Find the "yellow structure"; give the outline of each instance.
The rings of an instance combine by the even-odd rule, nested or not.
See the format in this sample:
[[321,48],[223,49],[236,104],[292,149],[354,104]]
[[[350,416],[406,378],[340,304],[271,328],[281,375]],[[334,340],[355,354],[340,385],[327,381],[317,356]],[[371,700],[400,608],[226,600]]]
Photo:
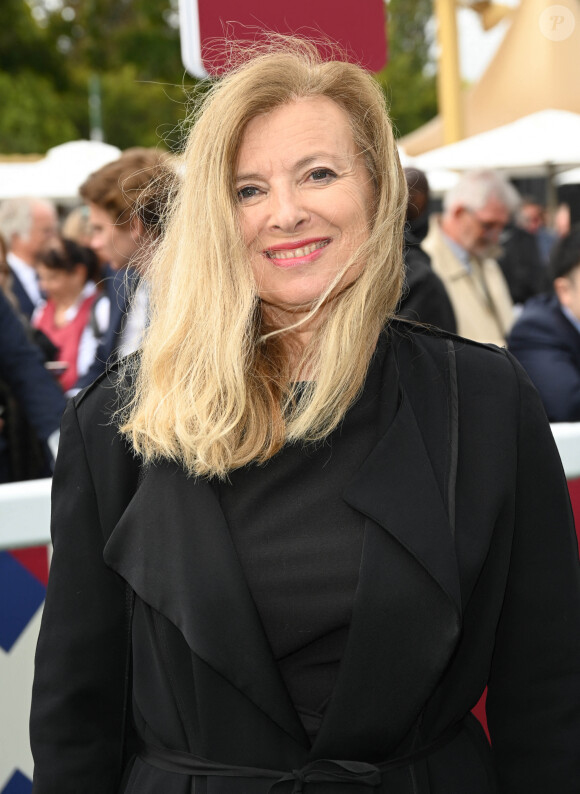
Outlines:
[[513,7],[500,4],[486,0],[475,0],[475,2],[464,2],[460,4],[471,9],[479,14],[482,27],[486,31],[493,27],[505,18],[512,15],[514,11]]
[[[520,6],[515,9],[511,24],[496,54],[479,82],[462,94],[463,132],[466,137],[495,128],[537,111],[552,108],[580,113],[580,0],[521,0]],[[414,156],[449,143],[445,139],[442,119],[438,115],[425,125],[401,139],[400,144],[408,155]]]
[[435,0],[435,12],[437,20],[437,31],[439,51],[438,86],[438,102],[443,122],[445,143],[453,143],[463,138],[463,111],[461,106],[460,83],[460,74],[458,48],[456,16],[456,0]]

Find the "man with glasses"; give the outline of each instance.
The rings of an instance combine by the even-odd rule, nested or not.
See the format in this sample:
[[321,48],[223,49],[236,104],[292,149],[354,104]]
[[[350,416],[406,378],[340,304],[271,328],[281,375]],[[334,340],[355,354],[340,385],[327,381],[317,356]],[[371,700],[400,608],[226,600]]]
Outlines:
[[513,305],[505,279],[495,258],[500,250],[498,244],[500,234],[519,204],[519,198],[515,189],[496,172],[488,170],[469,172],[445,195],[443,215],[439,218],[431,218],[429,233],[423,243],[423,248],[431,257],[433,269],[443,281],[454,310],[459,334],[477,341],[503,345],[513,322]]

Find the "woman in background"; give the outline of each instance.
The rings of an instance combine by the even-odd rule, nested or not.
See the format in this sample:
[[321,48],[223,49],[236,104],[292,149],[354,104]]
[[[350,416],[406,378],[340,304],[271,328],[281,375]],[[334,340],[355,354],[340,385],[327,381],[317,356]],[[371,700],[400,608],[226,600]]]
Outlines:
[[59,248],[53,248],[41,256],[37,269],[40,287],[46,299],[35,311],[32,320],[32,325],[43,332],[58,347],[58,363],[62,365],[62,372],[57,376],[65,392],[74,387],[78,377],[84,374],[92,364],[100,337],[106,329],[108,321],[109,303],[107,298],[99,295],[95,280],[99,278],[99,262],[92,250],[66,238],[61,241]]
[[90,222],[89,211],[87,205],[81,205],[71,210],[66,217],[63,222],[61,231],[64,238],[70,239],[85,247],[89,247],[92,239],[92,227]]
[[[576,539],[561,464],[537,395],[507,351],[393,320],[400,293],[406,186],[381,91],[371,77],[353,64],[322,61],[313,45],[292,41],[252,58],[209,88],[189,137],[179,192],[169,200],[166,231],[146,276],[151,286],[151,320],[141,353],[123,361],[72,402],[65,418],[53,493],[53,562],[37,655],[31,724],[35,794],[291,794],[498,794],[573,794],[580,785],[580,588]],[[493,750],[471,710],[485,689]]]

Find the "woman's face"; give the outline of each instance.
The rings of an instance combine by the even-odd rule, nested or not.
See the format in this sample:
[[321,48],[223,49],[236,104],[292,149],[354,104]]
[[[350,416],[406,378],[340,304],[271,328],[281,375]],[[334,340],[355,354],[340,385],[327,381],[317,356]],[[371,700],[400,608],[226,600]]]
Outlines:
[[117,222],[113,212],[109,212],[101,207],[93,203],[89,203],[89,215],[92,231],[90,246],[95,252],[101,262],[109,263],[113,269],[118,270],[126,267],[139,249],[140,242],[139,237],[141,225],[131,222]]
[[[330,99],[321,96],[298,100],[250,121],[243,136],[237,164],[236,184],[242,233],[251,258],[251,264],[260,297],[270,322],[280,327],[296,321],[313,306],[355,251],[368,238],[373,202],[372,182],[363,158],[355,144],[346,112]],[[334,297],[358,277],[365,263],[357,261],[343,275],[330,297]]]
[[37,271],[40,288],[47,298],[59,303],[67,304],[71,304],[75,302],[81,293],[86,281],[86,268],[82,265],[78,264],[72,272],[68,272],[64,270],[49,268],[43,264],[37,265]]

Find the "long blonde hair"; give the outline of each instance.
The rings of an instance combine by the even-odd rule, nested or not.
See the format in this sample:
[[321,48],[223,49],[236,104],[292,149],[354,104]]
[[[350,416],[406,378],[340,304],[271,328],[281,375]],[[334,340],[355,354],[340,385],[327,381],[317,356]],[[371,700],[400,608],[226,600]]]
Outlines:
[[[407,190],[382,92],[371,76],[355,65],[340,61],[323,61],[314,45],[304,40],[289,39],[270,46],[227,74],[207,92],[195,117],[184,155],[182,183],[166,220],[166,231],[148,271],[151,289],[151,317],[132,391],[121,412],[121,430],[146,462],[166,457],[178,461],[190,474],[225,477],[228,471],[253,461],[265,462],[287,442],[321,440],[337,426],[361,390],[377,337],[397,305],[403,276],[402,255]],[[266,329],[246,249],[240,234],[234,177],[239,148],[248,121],[300,97],[327,96],[347,112],[355,141],[372,179],[375,198],[369,236],[354,257],[366,263],[358,279],[332,301],[303,357],[314,376],[305,399],[297,400],[283,337]]]

